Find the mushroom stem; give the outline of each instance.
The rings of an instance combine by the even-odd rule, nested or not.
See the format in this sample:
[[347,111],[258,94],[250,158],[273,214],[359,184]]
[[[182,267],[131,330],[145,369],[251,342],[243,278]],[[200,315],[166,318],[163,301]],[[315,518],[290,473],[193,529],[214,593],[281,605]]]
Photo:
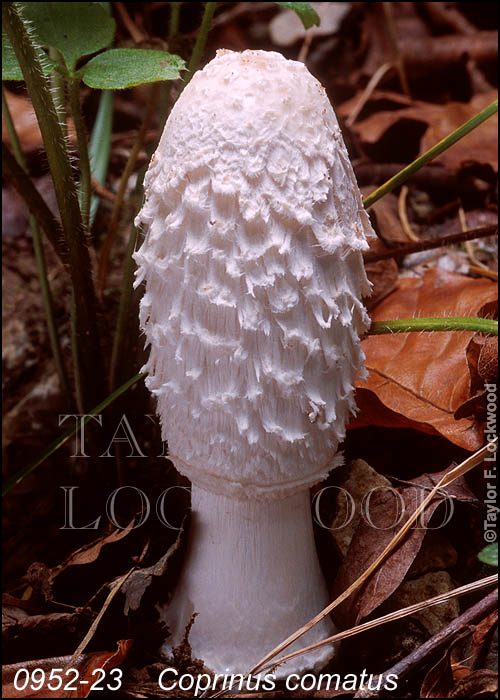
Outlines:
[[[194,611],[198,613],[189,636],[193,658],[202,658],[207,666],[216,673],[243,673],[261,658],[263,652],[274,647],[315,615],[327,602],[327,592],[315,548],[308,489],[279,500],[241,500],[213,493],[193,485],[192,496],[193,521],[184,569],[172,601],[163,614],[171,634],[164,649],[167,653],[181,641],[186,626]],[[297,658],[277,670],[276,676],[323,667],[333,654],[333,645]],[[328,618],[308,633],[307,643],[311,644],[332,634],[333,625]]]

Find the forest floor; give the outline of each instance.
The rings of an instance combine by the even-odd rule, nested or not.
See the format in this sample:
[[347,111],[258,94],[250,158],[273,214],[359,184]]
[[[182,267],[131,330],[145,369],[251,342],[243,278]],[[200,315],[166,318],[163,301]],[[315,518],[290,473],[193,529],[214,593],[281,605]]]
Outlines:
[[[92,683],[95,668],[123,670],[121,697],[193,697],[193,690],[162,691],[157,680],[166,664],[190,675],[204,670],[185,645],[172,661],[160,657],[159,647],[167,632],[159,621],[156,606],[176,584],[186,538],[188,510],[187,493],[168,504],[169,528],[156,519],[154,503],[167,486],[187,484],[164,459],[158,424],[147,392],[139,384],[105,413],[102,425],[89,423],[85,445],[71,439],[12,489],[4,499],[4,696],[22,697],[112,697],[111,690],[15,690],[13,682],[19,668],[75,668]],[[496,3],[320,3],[321,30],[306,35],[295,15],[271,2],[219,4],[203,59],[208,62],[218,48],[274,50],[303,61],[325,87],[336,112],[364,196],[496,99],[498,46]],[[498,365],[497,339],[468,331],[369,336],[363,342],[370,379],[357,385],[358,415],[352,420],[343,449],[346,462],[312,493],[329,485],[349,492],[352,500],[323,496],[314,522],[317,546],[332,600],[350,586],[379,554],[438,480],[485,444],[485,427]],[[374,291],[367,303],[372,320],[434,316],[497,316],[497,116],[489,119],[369,210],[377,235],[365,260]],[[497,618],[485,591],[467,594],[344,640],[326,672],[359,677],[364,670],[376,676],[399,664],[401,675],[397,697],[496,697]],[[9,478],[36,457],[76,419],[61,392],[51,353],[25,205],[11,185],[3,183],[3,298],[4,478]],[[371,579],[333,612],[340,631],[444,593],[497,572],[477,557],[486,544],[485,525],[492,482],[484,463],[441,490],[425,513],[423,527],[415,529]],[[109,221],[112,199],[144,112],[146,89],[136,88],[115,95],[111,160],[103,198],[92,230],[96,251]],[[37,125],[21,84],[7,83],[8,101],[35,184],[55,213],[56,203]],[[157,45],[167,35],[169,3],[127,3],[115,9],[119,45]],[[63,352],[70,354],[70,297],[61,264],[48,246],[46,256]],[[114,252],[101,311],[103,329],[114,327],[129,224],[123,226]],[[201,17],[201,3],[184,3],[179,33],[170,50],[188,58]],[[126,493],[118,506],[122,524],[118,529],[106,516],[106,504],[113,490],[126,484],[143,491],[152,507],[150,516],[141,528],[137,494]],[[356,694],[356,688],[288,690],[278,684],[274,690],[244,697],[329,697]],[[473,241],[429,248],[425,243],[475,228],[483,231]],[[136,167],[143,169],[160,134],[158,123],[152,123]],[[97,93],[85,87],[82,94],[89,132],[97,110]],[[145,355],[137,342],[130,347],[130,364],[138,373]],[[369,523],[360,513],[368,492],[373,490]],[[410,255],[394,251],[403,245],[422,249]],[[111,351],[111,334],[103,333],[104,353]],[[476,605],[477,615],[460,620]],[[431,639],[430,652],[420,652]]]

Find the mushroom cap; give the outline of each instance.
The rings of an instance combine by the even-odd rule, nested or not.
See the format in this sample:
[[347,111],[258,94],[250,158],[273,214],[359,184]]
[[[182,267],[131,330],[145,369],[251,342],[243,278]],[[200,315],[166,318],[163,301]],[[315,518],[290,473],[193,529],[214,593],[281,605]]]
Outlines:
[[350,412],[354,411],[353,386],[357,375],[364,376],[364,356],[358,339],[370,323],[360,298],[370,291],[361,256],[372,231],[334,113],[323,88],[301,63],[288,60],[273,51],[221,51],[203,70],[196,73],[173,108],[145,179],[146,201],[135,222],[144,226],[147,235],[135,258],[138,265],[136,286],[146,279],[146,290],[141,302],[140,321],[150,347],[146,384],[157,398],[163,438],[168,440],[170,456],[178,469],[198,485],[218,493],[240,497],[280,497],[323,479],[330,470]]

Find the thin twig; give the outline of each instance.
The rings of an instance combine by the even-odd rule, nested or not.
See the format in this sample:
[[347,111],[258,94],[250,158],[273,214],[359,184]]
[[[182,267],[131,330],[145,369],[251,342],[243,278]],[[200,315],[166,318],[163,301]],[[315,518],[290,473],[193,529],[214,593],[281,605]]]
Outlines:
[[305,32],[304,39],[298,55],[296,60],[303,63],[306,61],[312,41],[314,37],[315,33],[310,29]]
[[487,277],[493,280],[498,281],[498,272],[489,269],[482,266],[469,265],[469,272],[477,274],[479,276]]
[[404,184],[401,189],[399,198],[398,199],[398,212],[402,227],[408,238],[414,242],[419,242],[420,238],[414,233],[410,225],[407,215],[406,206],[406,202],[408,191],[408,187]]
[[123,24],[136,44],[139,44],[144,41],[146,37],[138,28],[131,18],[123,2],[115,2],[114,5],[118,13]]
[[91,175],[91,187],[93,192],[94,192],[102,198],[113,202],[117,196],[114,193],[104,187]]
[[394,66],[388,62],[381,65],[376,71],[370,79],[359,99],[359,100],[349,116],[345,122],[346,126],[351,127],[361,112],[366,103],[377,86],[385,74]]
[[[474,624],[488,616],[498,605],[498,590],[495,590],[458,617],[406,657],[384,673],[374,679],[373,684],[380,678],[381,682],[377,683],[377,687],[383,687],[383,679],[389,675],[396,677],[399,682],[419,667],[428,657],[444,647],[459,633],[469,625]],[[378,691],[360,691],[354,697],[359,698],[371,698],[380,696]]]
[[127,579],[136,568],[134,565],[128,572],[117,579],[110,591],[101,609],[91,625],[86,635],[73,654],[65,670],[72,667],[75,661],[83,652],[92,638],[100,621],[114,598]]
[[392,258],[398,258],[415,253],[450,245],[452,245],[477,238],[483,238],[497,235],[498,231],[498,224],[488,226],[470,230],[462,233],[451,234],[435,240],[421,240],[416,244],[405,244],[386,251],[365,253],[363,257],[365,264]]
[[[494,279],[498,279],[498,273],[492,270],[478,259],[475,253],[474,248],[470,240],[465,242],[465,248],[472,265],[469,266],[469,270],[479,275],[483,275]],[[458,213],[462,232],[467,231],[467,225],[465,212],[461,203],[459,204]]]

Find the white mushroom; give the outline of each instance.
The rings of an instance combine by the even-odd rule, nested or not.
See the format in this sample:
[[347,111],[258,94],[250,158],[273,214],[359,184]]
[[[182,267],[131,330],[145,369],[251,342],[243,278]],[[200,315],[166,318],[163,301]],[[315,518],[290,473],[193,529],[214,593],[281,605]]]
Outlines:
[[[370,293],[361,258],[371,231],[338,124],[323,87],[302,65],[271,51],[222,52],[191,80],[174,106],[145,179],[146,201],[137,219],[148,231],[136,258],[138,266],[137,284],[146,279],[146,290],[141,303],[141,325],[151,349],[147,365],[147,385],[155,397],[171,460],[192,482],[193,526],[184,570],[165,617],[171,632],[169,644],[178,644],[193,611],[199,613],[189,635],[193,653],[215,672],[242,672],[327,605],[328,599],[314,544],[308,490],[342,460],[337,452],[350,411],[354,411],[353,386],[356,376],[365,374],[359,337],[370,323],[360,297]],[[280,673],[321,667],[332,656],[331,646],[290,661]],[[326,619],[295,644],[311,643],[332,633],[332,623]]]

